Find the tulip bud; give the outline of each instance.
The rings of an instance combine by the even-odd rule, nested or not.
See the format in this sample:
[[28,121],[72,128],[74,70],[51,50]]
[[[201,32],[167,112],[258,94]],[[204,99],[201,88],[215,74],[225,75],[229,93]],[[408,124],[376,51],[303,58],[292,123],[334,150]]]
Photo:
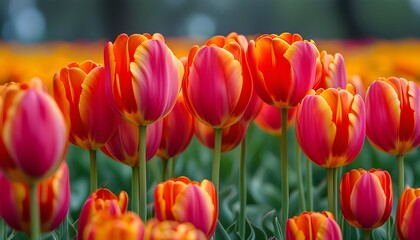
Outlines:
[[182,240],[186,239],[191,240],[205,240],[207,239],[204,233],[196,228],[190,223],[182,223],[175,221],[166,220],[161,222],[156,219],[151,219],[147,221],[145,228],[144,240]]
[[303,212],[298,216],[293,217],[288,219],[286,225],[286,240],[296,240],[300,239],[311,240],[316,240],[320,239],[327,240],[341,240],[342,236],[340,228],[338,224],[336,223],[334,215],[329,212],[325,211],[321,213],[317,212]]
[[420,188],[406,188],[403,192],[400,198],[398,205],[396,217],[396,226],[398,237],[400,240],[417,239],[420,235],[420,228],[417,226],[420,221]]

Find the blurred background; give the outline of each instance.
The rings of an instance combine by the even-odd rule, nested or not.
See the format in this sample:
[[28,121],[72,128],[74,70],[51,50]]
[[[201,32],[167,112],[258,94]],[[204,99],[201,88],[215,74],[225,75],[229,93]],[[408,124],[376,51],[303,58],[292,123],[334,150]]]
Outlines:
[[74,0],[70,1],[50,0],[1,0],[0,5],[0,40],[28,43],[57,40],[76,41],[108,39],[113,40],[119,33],[152,33],[159,32],[166,36],[175,36],[206,38],[216,34],[225,35],[233,31],[246,35],[253,35],[263,33],[297,32],[307,39],[332,39],[379,38],[389,39],[413,37],[420,37],[420,0],[342,0],[338,1],[330,0],[296,0],[292,1],[270,0],[159,0],[147,1],[125,0]]

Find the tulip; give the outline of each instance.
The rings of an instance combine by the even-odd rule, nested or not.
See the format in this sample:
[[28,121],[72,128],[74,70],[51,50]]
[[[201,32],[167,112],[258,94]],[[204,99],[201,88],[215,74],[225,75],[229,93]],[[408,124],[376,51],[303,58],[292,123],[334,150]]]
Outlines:
[[154,194],[155,204],[154,202],[156,216],[159,221],[168,220],[174,220],[180,222],[190,222],[198,229],[202,231],[206,234],[207,238],[211,237],[216,227],[218,215],[218,205],[216,192],[213,184],[209,180],[204,180],[200,183],[191,180],[183,176],[182,177],[174,178],[167,180],[166,182],[160,183],[156,186]]
[[420,188],[406,188],[403,192],[400,198],[398,205],[396,217],[396,227],[398,238],[402,240],[417,239],[420,234],[420,229],[418,226],[420,219]]
[[316,81],[314,89],[325,88],[323,89],[330,88],[345,88],[347,84],[347,79],[345,65],[343,56],[339,53],[337,53],[333,56],[334,55],[329,54],[325,51],[321,51],[320,56],[321,67],[318,72]]
[[[281,120],[282,116],[281,110],[278,108],[270,105],[266,103],[262,103],[262,106],[260,111],[253,122],[261,129],[269,134],[281,136],[282,132]],[[289,107],[287,117],[288,117],[287,122],[287,126],[289,127],[294,124],[296,113],[296,107],[290,109]]]
[[[69,171],[66,162],[63,162],[54,174],[48,178],[41,181],[37,184],[38,193],[37,195],[40,212],[40,226],[41,232],[48,232],[57,228],[66,217],[70,204],[70,188]],[[13,182],[9,180],[0,172],[0,189],[2,189],[2,196],[0,199],[0,216],[6,221],[9,226],[18,231],[22,231],[28,233],[31,231],[30,215],[30,191],[28,183]]]
[[191,240],[205,240],[207,239],[204,233],[196,228],[190,223],[182,223],[168,220],[164,221],[159,221],[156,219],[151,219],[146,222],[145,229],[144,240],[182,240],[186,239]]
[[127,212],[123,214],[118,215],[114,215],[107,212],[98,212],[89,222],[86,226],[83,233],[83,238],[80,240],[101,240],[105,239],[120,240],[143,240],[144,230],[144,225],[143,221],[139,217],[139,216],[132,212]]
[[296,134],[299,145],[308,158],[318,165],[327,169],[329,205],[329,211],[335,213],[335,194],[333,195],[335,184],[333,175],[337,168],[348,164],[354,160],[360,151],[363,145],[365,136],[365,108],[363,100],[360,95],[356,94],[352,85],[347,85],[346,89],[337,89],[331,88],[324,90],[311,91],[302,101],[297,110],[296,117]]
[[[139,209],[134,209],[134,211],[139,213],[141,218],[147,220],[147,195],[146,148],[146,136],[147,126],[165,117],[171,111],[174,106],[181,87],[184,71],[183,65],[179,59],[175,57],[172,51],[168,48],[162,35],[158,34],[151,35],[147,34],[135,34],[128,36],[125,34],[120,34],[116,39],[114,43],[108,42],[104,48],[104,57],[106,77],[106,86],[108,99],[114,111],[127,120],[139,126],[140,137],[139,146],[139,166],[138,171],[133,172],[133,188],[139,189],[140,193],[133,195],[133,201],[138,202]],[[137,178],[140,181],[134,182]]]
[[118,196],[117,196],[109,190],[105,188],[100,188],[91,194],[85,202],[81,210],[78,223],[78,233],[80,238],[84,232],[84,230],[89,222],[100,212],[106,212],[113,215],[119,215],[123,214],[127,212],[128,200],[128,196],[125,191],[121,191]]
[[416,83],[400,78],[391,77],[386,79],[379,79],[374,81],[369,87],[366,93],[366,109],[367,113],[366,130],[366,134],[369,141],[375,148],[392,155],[395,155],[397,159],[398,177],[398,195],[401,194],[404,188],[404,155],[420,145],[420,125],[416,123],[420,122],[420,88]]
[[[222,128],[222,135],[221,152],[226,152],[231,150],[238,146],[242,141],[245,135],[248,128],[249,124],[243,121],[239,121],[239,122],[227,127]],[[200,142],[202,144],[208,148],[214,149],[214,132],[212,128],[198,121],[195,121],[194,131],[197,138]]]
[[53,99],[44,89],[40,80],[34,80],[27,85],[17,86],[11,86],[10,89],[3,89],[3,106],[2,113],[3,117],[2,142],[5,145],[1,152],[7,152],[6,159],[2,159],[3,170],[11,180],[20,182],[33,183],[45,179],[53,174],[64,159],[67,150],[68,132],[68,128],[66,124],[62,113]]
[[378,169],[372,169],[368,171],[361,169],[356,170],[354,169],[344,175],[341,181],[340,188],[340,202],[343,215],[350,224],[355,227],[366,231],[370,231],[383,225],[389,217],[391,213],[393,200],[392,181],[389,173],[386,171]]
[[325,240],[341,240],[342,236],[340,228],[338,224],[336,223],[334,215],[329,212],[325,211],[323,212],[303,212],[298,216],[296,216],[287,220],[286,229],[286,239],[289,240],[299,239],[312,240],[322,239]]

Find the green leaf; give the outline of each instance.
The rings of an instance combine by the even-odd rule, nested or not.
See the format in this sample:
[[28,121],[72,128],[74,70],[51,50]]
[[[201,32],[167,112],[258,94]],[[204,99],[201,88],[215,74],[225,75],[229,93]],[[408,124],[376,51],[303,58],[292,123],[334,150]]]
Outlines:
[[276,239],[283,240],[284,238],[283,239],[283,234],[282,232],[280,223],[277,217],[275,217],[273,221],[274,229],[274,234]]
[[219,240],[231,240],[230,236],[229,235],[224,228],[220,222],[219,220],[217,223],[217,225],[216,230],[214,236],[215,234],[216,239]]

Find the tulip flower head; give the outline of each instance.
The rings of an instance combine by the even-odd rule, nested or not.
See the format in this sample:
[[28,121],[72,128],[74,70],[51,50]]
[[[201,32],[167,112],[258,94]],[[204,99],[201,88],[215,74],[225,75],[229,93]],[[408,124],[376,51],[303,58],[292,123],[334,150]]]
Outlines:
[[[57,228],[66,217],[70,204],[70,179],[68,167],[66,162],[62,162],[60,166],[53,175],[39,182],[37,186],[38,190],[38,199],[40,214],[40,220],[41,232],[48,232]],[[18,231],[29,233],[31,229],[30,218],[30,192],[28,183],[13,182],[8,179],[0,172],[0,189],[2,189],[2,196],[0,199],[0,216],[6,221],[9,226]]]
[[265,34],[260,36],[255,40],[250,41],[248,47],[247,56],[248,64],[255,89],[261,99],[268,104],[281,108],[295,107],[315,84],[316,74],[319,63],[319,52],[315,45],[312,41],[304,41],[299,34],[283,33],[279,35],[273,34]]
[[[263,102],[261,109],[254,121],[255,124],[265,132],[269,133],[269,134],[281,136],[282,132],[282,128],[281,123],[282,113],[281,109],[278,108]],[[296,111],[296,107],[288,108],[287,121],[287,126],[290,127],[295,121]]]
[[340,167],[348,164],[353,161],[360,151],[363,145],[366,131],[365,123],[366,119],[364,102],[360,95],[356,94],[352,85],[347,85],[346,89],[337,89],[333,88],[325,89],[318,89],[316,92],[312,90],[302,101],[297,110],[296,121],[296,134],[298,142],[304,153],[315,163],[320,166],[327,168]]
[[114,43],[109,42],[105,45],[104,52],[104,56],[106,79],[107,95],[112,108],[117,113],[127,120],[137,125],[148,125],[166,116],[174,106],[181,87],[184,70],[182,64],[165,43],[163,36],[159,34],[155,34],[152,36],[148,34],[135,34],[128,36],[125,34],[120,34],[116,39]]
[[417,239],[420,234],[420,229],[418,226],[420,219],[420,188],[406,188],[403,192],[400,198],[398,205],[396,217],[396,227],[398,238],[402,240],[411,239]]
[[368,171],[361,169],[356,170],[354,169],[343,176],[340,186],[340,200],[342,213],[346,219],[352,226],[365,230],[371,230],[379,227],[385,223],[391,214],[393,200],[392,181],[390,175],[387,171],[376,169],[372,169]]
[[367,138],[373,146],[382,151],[394,155],[402,155],[414,149],[420,145],[420,88],[416,83],[400,78],[391,77],[386,79],[379,79],[373,82],[369,87],[366,93],[366,107],[367,117],[366,129]]
[[190,222],[198,229],[204,232],[207,237],[211,237],[215,229],[217,222],[218,214],[217,195],[213,184],[209,180],[204,180],[200,183],[191,180],[186,177],[179,177],[167,180],[166,182],[160,183],[156,186],[154,194],[155,198],[155,209],[157,219],[161,221],[166,220],[174,220],[180,222]]
[[154,218],[148,220],[146,224],[145,229],[144,240],[182,240],[186,239],[191,240],[207,240],[206,235],[201,231],[195,228],[193,224],[187,222],[183,223],[169,220],[160,221]]
[[347,84],[347,79],[344,60],[343,56],[339,53],[337,53],[333,56],[334,55],[329,54],[325,51],[322,51],[320,55],[321,69],[318,73],[317,79],[315,84],[314,89],[325,88],[323,89],[332,88],[345,88]]
[[288,219],[286,225],[286,240],[296,240],[300,239],[311,240],[316,240],[320,239],[327,240],[341,240],[342,236],[340,228],[338,224],[336,223],[334,215],[331,213],[326,211],[324,212],[303,212],[298,216],[293,217]]

